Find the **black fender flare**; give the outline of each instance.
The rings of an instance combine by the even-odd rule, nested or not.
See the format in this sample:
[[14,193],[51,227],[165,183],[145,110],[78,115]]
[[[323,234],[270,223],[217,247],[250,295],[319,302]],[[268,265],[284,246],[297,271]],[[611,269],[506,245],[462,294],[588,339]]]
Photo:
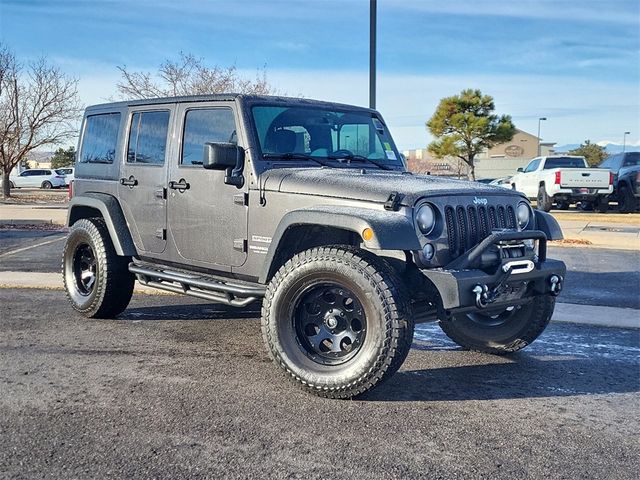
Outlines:
[[421,248],[416,231],[411,219],[401,212],[362,208],[327,205],[325,206],[317,206],[291,211],[284,215],[277,227],[266,255],[263,268],[259,280],[261,284],[266,282],[281,241],[288,229],[294,226],[305,225],[316,225],[333,227],[354,232],[362,238],[362,232],[369,227],[373,232],[373,237],[369,240],[363,240],[364,246],[369,249],[378,250],[417,250]]
[[564,237],[560,226],[556,219],[550,214],[536,209],[534,210],[535,218],[535,225],[537,230],[543,231],[546,235],[548,240],[562,240]]
[[137,252],[130,233],[122,210],[117,199],[113,195],[95,192],[88,192],[78,196],[73,197],[69,204],[67,222],[67,226],[70,226],[78,220],[83,218],[87,218],[92,216],[85,213],[87,209],[98,210],[106,225],[116,252],[120,256],[136,256]]

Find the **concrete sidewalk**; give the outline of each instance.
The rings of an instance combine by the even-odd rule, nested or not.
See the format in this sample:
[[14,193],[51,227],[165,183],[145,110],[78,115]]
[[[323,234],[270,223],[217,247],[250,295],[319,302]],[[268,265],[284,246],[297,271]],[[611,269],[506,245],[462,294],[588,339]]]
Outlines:
[[44,224],[65,225],[67,220],[67,204],[41,204],[33,205],[25,204],[21,205],[11,204],[0,204],[0,225],[40,225]]
[[[559,212],[554,211],[553,215],[559,221],[565,237],[565,241],[553,242],[553,245],[583,248],[607,248],[640,251],[640,214],[634,214],[622,215],[613,213],[609,214],[594,214],[583,212]],[[65,225],[67,217],[67,206],[63,204],[37,205],[30,205],[0,204],[0,226],[5,225],[44,224]]]
[[[622,328],[640,328],[640,310],[624,308],[557,303],[552,321],[564,322]],[[63,285],[61,273],[15,272],[0,272],[0,288],[25,288],[63,290]],[[166,295],[175,295],[168,292],[146,287],[136,283],[135,292],[143,294]]]
[[568,246],[607,248],[640,251],[640,214],[631,214],[623,216],[612,214],[602,214],[598,215],[586,214],[572,214],[554,213],[554,217],[558,220],[563,232],[565,240],[561,242],[554,242],[553,245]]

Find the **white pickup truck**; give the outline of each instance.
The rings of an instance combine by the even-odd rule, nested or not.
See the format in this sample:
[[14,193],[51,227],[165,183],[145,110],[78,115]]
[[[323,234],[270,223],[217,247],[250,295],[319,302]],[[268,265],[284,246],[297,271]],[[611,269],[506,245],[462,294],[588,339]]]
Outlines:
[[545,156],[535,158],[523,169],[519,167],[518,172],[511,180],[512,188],[523,193],[532,199],[537,199],[537,208],[546,212],[550,210],[555,202],[558,209],[568,209],[571,204],[580,202],[584,205],[589,205],[598,211],[606,211],[607,204],[606,197],[613,192],[613,179],[610,170],[598,168],[589,168],[585,158],[580,156],[559,155],[561,156]]

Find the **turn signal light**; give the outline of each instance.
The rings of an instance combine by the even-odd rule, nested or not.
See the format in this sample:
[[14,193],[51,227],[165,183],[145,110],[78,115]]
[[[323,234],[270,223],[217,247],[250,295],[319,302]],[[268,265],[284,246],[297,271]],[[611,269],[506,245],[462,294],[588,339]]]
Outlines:
[[613,172],[610,171],[609,174],[610,172],[609,179],[609,185],[613,185],[614,183],[614,176]]
[[366,241],[368,241],[372,239],[373,237],[373,230],[370,228],[365,228],[362,233],[362,238]]

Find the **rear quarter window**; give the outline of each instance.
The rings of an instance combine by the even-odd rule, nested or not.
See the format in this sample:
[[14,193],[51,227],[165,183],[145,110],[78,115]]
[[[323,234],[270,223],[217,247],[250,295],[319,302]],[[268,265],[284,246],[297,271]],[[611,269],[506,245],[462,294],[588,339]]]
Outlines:
[[113,164],[115,158],[121,114],[119,113],[106,113],[87,116],[85,122],[84,133],[80,150],[79,163]]

